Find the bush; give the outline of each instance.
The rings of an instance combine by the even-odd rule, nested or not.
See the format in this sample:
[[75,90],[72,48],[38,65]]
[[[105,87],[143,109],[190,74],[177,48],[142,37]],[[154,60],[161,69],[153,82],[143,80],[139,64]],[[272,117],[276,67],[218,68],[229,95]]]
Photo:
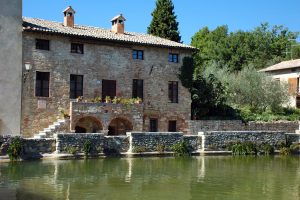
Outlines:
[[290,155],[291,153],[291,149],[288,147],[281,147],[279,150],[279,154],[282,155]]
[[165,145],[163,144],[158,144],[156,148],[156,149],[159,153],[163,153],[165,150]]
[[70,147],[66,147],[66,152],[70,154],[75,155],[78,153],[78,149],[76,147],[68,146]]
[[172,147],[173,152],[174,150],[175,155],[180,156],[190,156],[191,154],[191,149],[185,141],[181,141],[183,142],[179,142],[175,144]]
[[8,148],[8,152],[7,150],[10,160],[13,161],[18,160],[21,156],[23,152],[23,142],[21,138],[13,138]]
[[91,144],[92,146],[92,144],[90,140],[86,140],[83,145],[83,151],[86,157],[87,156],[88,156],[89,153],[90,155],[92,148]]
[[137,146],[139,147],[134,147],[132,151],[135,153],[141,153],[146,152],[146,147],[142,146]]
[[244,143],[239,142],[235,144],[233,144],[230,148],[229,146],[229,150],[231,150],[233,155],[244,155],[257,154],[257,149],[255,144],[251,142],[242,142]]

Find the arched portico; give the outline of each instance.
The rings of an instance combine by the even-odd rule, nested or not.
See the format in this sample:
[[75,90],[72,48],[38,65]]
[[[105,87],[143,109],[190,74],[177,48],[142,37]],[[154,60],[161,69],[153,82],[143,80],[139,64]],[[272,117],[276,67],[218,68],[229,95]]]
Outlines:
[[133,126],[131,122],[128,119],[119,117],[114,119],[109,123],[108,130],[108,135],[126,135],[126,132],[129,132],[133,130]]
[[89,116],[87,116],[79,119],[75,124],[75,133],[97,133],[102,132],[100,131],[104,129],[103,128],[102,124],[97,118]]

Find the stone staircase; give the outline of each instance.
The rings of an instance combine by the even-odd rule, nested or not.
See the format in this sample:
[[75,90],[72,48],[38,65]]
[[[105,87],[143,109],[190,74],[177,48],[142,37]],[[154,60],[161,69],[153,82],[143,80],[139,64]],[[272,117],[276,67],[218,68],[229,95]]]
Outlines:
[[45,138],[53,138],[53,136],[61,127],[65,125],[66,121],[66,119],[58,119],[57,121],[52,124],[48,127],[44,129],[45,130],[39,132],[39,133],[34,135],[34,138],[38,139]]

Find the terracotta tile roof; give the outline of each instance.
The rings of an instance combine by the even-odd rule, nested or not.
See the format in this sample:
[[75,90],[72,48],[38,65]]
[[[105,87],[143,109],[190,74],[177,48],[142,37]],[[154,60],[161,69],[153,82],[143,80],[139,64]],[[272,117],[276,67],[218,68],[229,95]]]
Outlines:
[[282,61],[284,62],[279,63],[263,69],[259,70],[261,72],[266,72],[279,70],[286,69],[295,68],[300,67],[300,59],[295,59],[297,60]]
[[77,25],[73,26],[75,28],[63,26],[63,23],[50,21],[39,19],[33,18],[23,17],[23,30],[25,31],[42,32],[54,34],[58,34],[70,36],[84,37],[92,39],[119,42],[136,44],[143,45],[155,46],[173,48],[196,50],[196,48],[189,45],[184,44],[172,41],[158,37],[147,34],[138,33],[130,32],[126,32],[123,34],[118,34],[111,32],[111,30],[96,27]]

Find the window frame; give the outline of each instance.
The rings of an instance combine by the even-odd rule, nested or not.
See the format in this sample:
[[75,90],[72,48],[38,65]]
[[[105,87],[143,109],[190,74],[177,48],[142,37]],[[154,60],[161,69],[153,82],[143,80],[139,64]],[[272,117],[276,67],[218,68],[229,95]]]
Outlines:
[[179,63],[179,54],[177,53],[169,53],[169,59],[168,57],[169,62],[175,63]]
[[40,39],[36,38],[35,41],[35,47],[37,50],[41,50],[50,51],[50,40],[44,39]]
[[133,79],[132,88],[132,98],[139,98],[143,100],[144,96],[144,80],[142,79]]
[[135,60],[144,60],[144,50],[140,50],[134,49],[132,51],[132,59]]
[[71,43],[71,47],[70,51],[71,53],[80,54],[84,54],[84,44],[80,43]]
[[[35,97],[50,97],[50,72],[40,71],[36,71],[35,84]],[[39,79],[38,76],[39,74],[41,77],[46,74],[48,74],[48,80],[43,79]]]
[[[75,99],[81,96],[83,96],[83,87],[84,77],[83,75],[71,74],[70,75],[70,85],[69,98],[71,99]],[[74,89],[73,90],[71,85],[72,77],[74,77],[75,78],[74,83],[75,81],[74,85]],[[76,88],[78,87],[78,82],[81,86],[81,89]],[[78,80],[79,77],[81,77],[81,84]]]
[[179,97],[178,93],[179,95],[178,81],[169,81],[168,84],[168,97],[169,103],[177,103],[179,102],[178,98],[179,100],[178,95]]

